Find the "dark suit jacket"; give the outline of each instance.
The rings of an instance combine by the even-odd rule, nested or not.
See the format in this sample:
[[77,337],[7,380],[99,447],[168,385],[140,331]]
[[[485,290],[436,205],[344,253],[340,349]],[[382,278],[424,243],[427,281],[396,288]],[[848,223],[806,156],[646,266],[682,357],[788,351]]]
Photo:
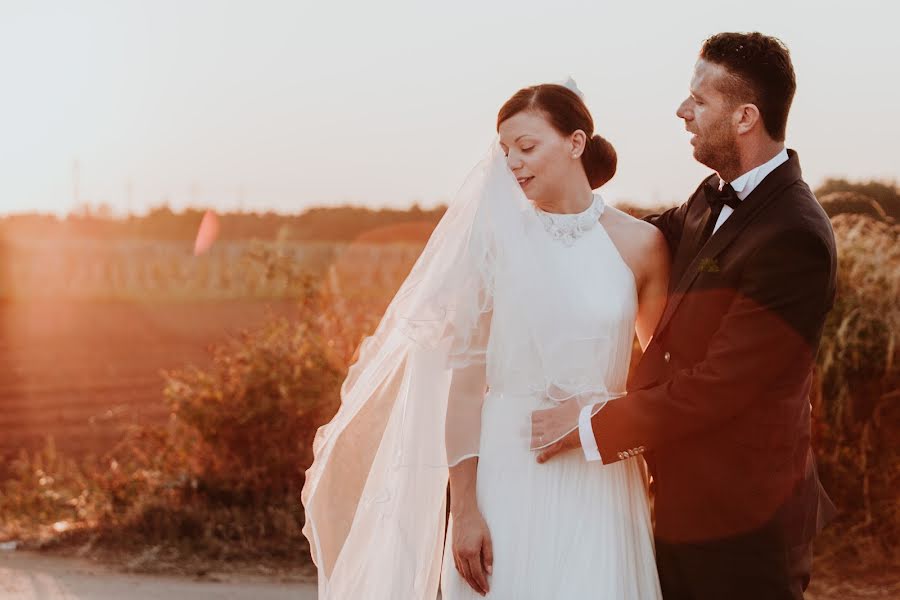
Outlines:
[[591,421],[603,462],[609,463],[640,454],[646,457],[654,481],[656,536],[673,543],[719,540],[766,528],[791,545],[810,540],[831,506],[818,481],[810,446],[810,392],[814,362],[825,318],[833,303],[835,291],[836,255],[831,223],[802,177],[797,154],[789,149],[789,159],[764,178],[704,246],[699,240],[710,213],[705,187],[719,185],[716,174],[704,181],[687,203],[648,219],[665,234],[673,259],[669,301],[654,336],[631,377],[628,396],[608,403]]

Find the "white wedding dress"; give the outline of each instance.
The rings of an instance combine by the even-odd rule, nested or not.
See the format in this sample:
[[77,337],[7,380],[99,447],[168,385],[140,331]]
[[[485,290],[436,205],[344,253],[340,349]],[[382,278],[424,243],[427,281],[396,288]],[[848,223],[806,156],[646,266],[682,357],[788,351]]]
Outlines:
[[575,450],[538,465],[532,445],[532,411],[559,405],[552,428],[541,428],[541,443],[547,445],[575,428],[582,410],[601,410],[604,401],[624,395],[638,305],[634,277],[599,221],[605,206],[598,194],[581,214],[558,215],[540,211],[523,193],[496,138],[465,180],[371,336],[364,340],[341,388],[341,405],[332,420],[318,429],[301,497],[306,518],[303,530],[318,572],[318,597],[323,600],[433,600],[441,592],[445,600],[480,598],[458,574],[452,556],[453,522],[445,523],[449,467],[478,456],[476,497],[492,536],[494,560],[488,597],[503,600],[658,600],[659,593],[643,464],[637,457],[605,466]]
[[[553,365],[555,382],[569,364],[594,370],[611,393],[624,391],[633,338],[637,301],[634,277],[599,220],[605,205],[596,193],[590,207],[580,214],[562,215],[535,210],[534,227],[546,229],[531,239],[539,240],[538,254],[550,261],[552,280],[537,283],[562,291],[538,318],[552,327],[554,340],[546,337],[541,358],[533,362],[528,355],[529,342],[520,339],[524,327],[504,315],[515,314],[515,303],[529,302],[529,298],[509,297],[497,286],[486,356],[488,391],[482,404],[476,497],[492,538],[494,559],[488,598],[507,600],[657,599],[661,597],[655,563],[645,474],[639,457],[604,466],[600,461],[588,462],[580,449],[559,455],[545,464],[536,463],[536,452],[529,449],[530,413],[554,405],[543,392],[546,374],[534,372],[534,365]],[[482,599],[457,572],[452,555],[453,521],[451,516],[445,543],[441,574],[441,592],[444,600]]]

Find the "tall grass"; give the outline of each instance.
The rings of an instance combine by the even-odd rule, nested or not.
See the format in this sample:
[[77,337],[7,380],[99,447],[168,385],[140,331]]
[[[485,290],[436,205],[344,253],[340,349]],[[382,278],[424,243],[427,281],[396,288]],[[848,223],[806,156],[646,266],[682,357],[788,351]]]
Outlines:
[[883,558],[890,553],[897,557],[896,540],[900,535],[900,445],[900,302],[900,226],[884,223],[862,215],[841,214],[833,219],[839,254],[838,293],[835,306],[828,318],[818,359],[820,389],[814,400],[814,412],[819,417],[816,440],[821,471],[826,486],[842,513],[835,530],[853,541],[854,548],[859,549],[860,540],[867,542],[870,555]]

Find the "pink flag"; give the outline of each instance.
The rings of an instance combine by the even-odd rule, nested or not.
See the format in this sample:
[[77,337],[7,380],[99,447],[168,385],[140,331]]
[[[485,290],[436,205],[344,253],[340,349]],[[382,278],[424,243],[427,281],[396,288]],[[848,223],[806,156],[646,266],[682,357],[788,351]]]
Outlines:
[[217,215],[211,210],[207,210],[203,217],[197,233],[194,250],[194,255],[197,256],[203,253],[209,249],[217,237],[219,232],[219,221]]

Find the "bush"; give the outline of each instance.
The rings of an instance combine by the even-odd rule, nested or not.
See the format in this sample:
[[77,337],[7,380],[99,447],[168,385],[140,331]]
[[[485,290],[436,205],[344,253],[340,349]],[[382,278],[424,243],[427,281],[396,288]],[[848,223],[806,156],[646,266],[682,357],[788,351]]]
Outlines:
[[900,222],[900,190],[895,183],[886,183],[877,181],[859,182],[850,182],[844,179],[834,178],[829,178],[814,192],[820,200],[835,192],[846,192],[864,196],[873,200],[879,205],[885,214],[896,222]]
[[9,465],[10,474],[0,489],[0,540],[8,538],[14,539],[33,534],[41,537],[61,531],[72,523],[82,521],[94,512],[95,503],[102,498],[86,471],[74,461],[57,451],[53,439],[49,437],[44,448],[32,454],[23,451]]
[[165,394],[178,425],[185,430],[179,439],[189,440],[196,480],[196,492],[213,505],[263,507],[299,496],[305,470],[310,466],[313,436],[317,427],[332,416],[339,403],[338,393],[345,367],[326,352],[328,347],[317,329],[313,313],[308,313],[309,318],[294,322],[285,318],[273,318],[260,330],[243,333],[238,340],[215,351],[213,368],[206,370],[191,367],[168,373]]
[[833,192],[818,198],[828,216],[832,218],[840,214],[858,214],[867,216],[881,222],[891,222],[892,220],[885,212],[879,203],[867,196],[854,192]]

